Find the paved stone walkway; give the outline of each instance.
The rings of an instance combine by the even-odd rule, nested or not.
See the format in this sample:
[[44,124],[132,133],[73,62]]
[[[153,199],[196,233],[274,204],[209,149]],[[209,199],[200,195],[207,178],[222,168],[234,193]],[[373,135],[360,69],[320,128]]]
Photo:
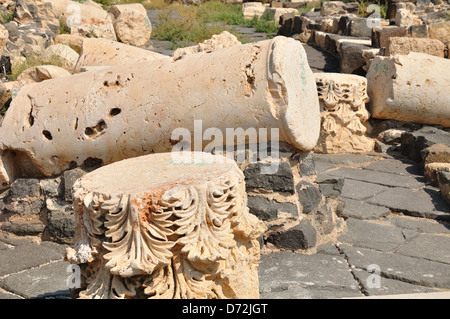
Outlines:
[[[259,271],[261,298],[303,299],[308,298],[340,298],[438,292],[447,291],[450,299],[450,207],[440,196],[438,189],[426,184],[418,166],[402,158],[378,154],[368,155],[331,155],[315,154],[315,161],[319,186],[342,178],[339,197],[347,203],[340,216],[346,220],[346,231],[339,235],[336,242],[328,242],[318,247],[316,254],[307,255],[286,251],[273,252],[261,256]],[[2,236],[0,240],[0,298],[70,298],[66,282],[69,263],[63,260],[65,246],[50,242],[37,243],[25,238],[9,239]]]
[[[446,298],[450,298],[450,207],[441,197],[438,189],[426,184],[419,167],[399,156],[392,157],[387,155],[373,154],[375,156],[357,155],[331,155],[315,154],[316,169],[318,173],[317,182],[336,180],[336,185],[342,185],[339,196],[346,204],[340,216],[346,220],[347,231],[339,236],[336,243],[329,242],[318,247],[316,255],[304,255],[283,251],[261,256],[260,268],[261,298],[343,298],[405,294],[426,293],[447,291]],[[343,179],[343,183],[337,183],[338,179]]]

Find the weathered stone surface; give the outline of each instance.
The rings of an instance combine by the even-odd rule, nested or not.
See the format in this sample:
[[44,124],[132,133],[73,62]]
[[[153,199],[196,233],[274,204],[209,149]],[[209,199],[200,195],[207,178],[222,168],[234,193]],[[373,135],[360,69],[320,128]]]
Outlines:
[[396,212],[402,212],[411,216],[431,218],[448,219],[448,205],[440,198],[439,194],[432,192],[428,189],[413,190],[401,187],[395,187],[384,192],[377,194],[373,197],[367,200],[367,202],[376,205],[387,207]]
[[300,181],[296,186],[296,190],[298,195],[299,201],[303,209],[302,212],[306,214],[315,210],[318,206],[322,200],[322,195],[318,187],[313,184],[306,181]]
[[[2,239],[0,241],[13,247],[1,251],[0,258],[0,262],[2,266],[0,269],[0,276],[13,273],[19,272],[23,270],[32,268],[48,262],[52,260],[60,260],[63,256],[51,249],[49,249],[25,239]],[[23,258],[14,258],[18,256],[23,256]],[[30,256],[34,258],[26,258]]]
[[445,200],[450,204],[450,172],[442,171],[438,173],[438,184],[442,195]]
[[30,197],[39,197],[41,194],[40,188],[40,184],[38,179],[28,178],[21,178],[16,180],[12,184],[8,195],[11,200],[17,200]]
[[19,81],[20,85],[25,85],[25,84],[41,82],[45,80],[67,76],[71,76],[71,73],[65,69],[57,66],[51,65],[43,65],[41,66],[37,66],[29,68],[24,71],[18,76],[17,81]]
[[47,0],[47,2],[51,3],[53,12],[59,17],[65,17],[68,25],[72,23],[72,25],[79,23],[79,18],[88,18],[101,19],[105,19],[107,15],[107,11],[88,5],[79,3],[79,2],[67,0]]
[[127,64],[140,63],[146,61],[152,61],[160,59],[170,61],[170,57],[151,51],[118,42],[105,39],[95,39],[87,38],[83,40],[80,56],[74,69],[74,73],[80,72],[81,68],[87,66],[117,66]]
[[299,224],[287,230],[270,235],[266,240],[271,243],[276,247],[288,249],[292,250],[307,249],[315,246],[317,239],[317,233],[315,228],[311,224],[307,218],[303,218]]
[[[423,186],[424,184],[420,182],[415,178],[411,176],[404,176],[396,174],[374,171],[352,168],[348,168],[344,167],[326,173],[333,176],[343,177],[347,179],[360,181],[363,182],[367,182],[386,186],[401,187],[407,188],[416,189]],[[344,187],[341,195],[344,196],[345,192],[346,192],[347,180],[345,180]]]
[[[69,265],[69,263],[65,261],[59,261],[34,269],[27,270],[18,274],[12,274],[0,280],[0,285],[9,291],[10,291],[27,299],[36,298],[63,298],[61,297],[69,298],[70,294],[67,285],[67,279],[69,275],[66,270]],[[53,291],[50,294],[49,291]]]
[[[89,159],[105,164],[148,153],[170,151],[174,148],[191,148],[191,135],[200,120],[203,128],[218,128],[222,136],[230,135],[226,128],[235,127],[243,129],[233,132],[238,141],[248,136],[247,128],[269,128],[278,129],[278,140],[289,143],[299,150],[309,151],[316,145],[320,129],[320,111],[314,77],[307,63],[305,51],[299,42],[287,37],[275,37],[274,39],[229,47],[210,53],[191,54],[175,62],[165,59],[111,68],[96,72],[87,72],[71,76],[69,80],[59,78],[25,86],[11,104],[0,128],[2,151],[1,183],[7,183],[30,172],[48,176],[58,174],[75,164],[79,166]],[[217,138],[212,142],[208,139],[195,148],[215,145],[221,146],[229,142]],[[50,101],[47,94],[59,92]],[[21,134],[11,134],[13,128]]]
[[50,215],[49,220],[48,218],[47,228],[51,237],[56,241],[71,244],[75,233],[75,218],[73,214],[54,211]]
[[380,274],[384,277],[395,279],[418,285],[429,287],[446,288],[450,288],[450,279],[446,275],[450,270],[450,265],[444,263],[420,259],[413,257],[405,256],[392,253],[383,252],[344,245],[339,245],[340,249],[344,252],[350,264],[361,269],[365,269],[372,264],[377,264],[380,268]]
[[449,225],[447,223],[439,222],[432,220],[420,218],[416,218],[405,216],[394,216],[389,217],[388,221],[392,224],[400,228],[412,230],[419,233],[438,234],[450,234],[450,228],[446,227]]
[[450,21],[442,21],[440,22],[434,22],[429,24],[428,26],[428,30],[429,36],[430,38],[439,40],[448,46],[450,43]]
[[264,3],[258,2],[247,2],[242,4],[242,12],[245,18],[248,19],[252,19],[254,16],[261,17],[268,7],[263,4]]
[[114,26],[110,20],[108,19],[81,18],[80,23],[76,24],[71,27],[71,34],[80,36],[84,37],[95,38],[102,38],[114,41],[118,40],[117,39],[116,32]]
[[7,41],[9,37],[8,30],[2,25],[0,27],[0,52],[3,52],[6,46],[6,41]]
[[131,3],[127,4],[115,4],[110,7],[108,12],[111,12],[117,20],[121,13],[128,9],[133,9],[137,11],[146,16],[147,16],[147,11],[143,5],[142,3]]
[[321,3],[320,14],[323,16],[328,16],[346,14],[347,12],[345,7],[345,3],[341,1],[322,1]]
[[188,47],[180,48],[176,49],[172,55],[175,60],[177,60],[181,58],[185,55],[194,53],[205,52],[209,53],[218,49],[232,46],[237,45],[242,43],[235,36],[227,31],[223,31],[223,32],[217,35],[213,35],[210,39],[208,39],[197,45]]
[[363,77],[355,75],[351,75],[330,73],[315,73],[316,83],[318,91],[321,110],[321,131],[318,144],[313,150],[322,153],[364,153],[373,151],[374,147],[374,141],[366,136],[367,128],[366,123],[369,118],[369,114],[366,109],[365,104],[370,100],[366,93],[367,85],[367,80]]
[[410,241],[402,245],[396,249],[396,253],[401,255],[405,255],[413,257],[445,263],[450,265],[450,254],[448,250],[450,242],[450,238],[448,237],[429,234],[420,234],[414,238]]
[[406,8],[399,8],[396,12],[394,20],[395,21],[395,25],[401,27],[409,27],[412,25],[418,25],[422,24],[422,20],[419,19],[419,17]]
[[387,55],[406,55],[411,52],[417,52],[424,53],[439,57],[444,57],[444,53],[445,45],[440,41],[436,39],[421,38],[403,37],[389,37],[389,45],[384,53]]
[[[328,290],[339,291],[342,296],[353,296],[357,295],[362,296],[359,292],[357,283],[349,272],[344,258],[340,256],[325,254],[303,255],[285,251],[281,251],[272,254],[262,255],[259,270],[261,298],[270,298],[270,292],[286,291],[286,293],[292,293],[289,298],[297,298],[301,296],[308,298],[320,297],[325,298],[330,295]],[[333,280],[328,282],[329,274],[333,274]],[[299,291],[300,287],[307,290]]]
[[340,69],[342,73],[361,75],[365,75],[364,67],[366,63],[365,59],[363,55],[363,52],[368,49],[367,45],[363,44],[343,43],[340,47]]
[[350,35],[356,37],[366,37],[370,38],[372,33],[372,28],[369,26],[368,19],[364,18],[353,18],[349,20],[348,31],[348,35]]
[[427,38],[429,37],[428,32],[428,28],[427,24],[422,24],[420,25],[411,25],[408,29],[408,35],[409,37],[418,38]]
[[[85,175],[75,183],[73,190],[76,230],[73,247],[68,247],[66,258],[73,264],[88,264],[102,271],[93,273],[87,269],[80,270],[87,282],[81,282],[80,298],[182,298],[186,299],[209,298],[259,298],[259,283],[257,269],[259,258],[259,244],[257,239],[266,229],[263,223],[248,212],[243,174],[235,162],[220,156],[195,151],[183,157],[191,164],[173,162],[175,153],[153,154],[124,160],[105,166]],[[205,279],[199,283],[191,274],[196,273]],[[94,287],[105,284],[109,287],[100,291]],[[98,235],[106,239],[102,241]]]
[[279,23],[280,19],[280,17],[284,14],[289,13],[294,14],[292,15],[298,14],[298,10],[294,8],[268,8],[269,13],[271,18],[277,23]]
[[367,75],[370,112],[374,118],[394,119],[402,121],[450,126],[450,98],[443,88],[450,87],[450,80],[447,75],[450,71],[450,60],[437,57],[422,53],[410,52],[409,54],[392,57],[376,57],[372,62]]
[[338,237],[338,241],[344,243],[351,244],[355,247],[360,247],[373,249],[383,251],[392,251],[405,242],[405,238],[401,229],[393,226],[379,224],[374,222],[351,218],[347,218],[347,222],[348,232],[345,234]]
[[80,168],[76,168],[74,169],[68,170],[63,173],[64,196],[65,201],[72,201],[72,188],[76,180],[80,178],[84,175],[86,174],[86,172]]
[[448,163],[425,163],[424,166],[424,175],[428,182],[429,182],[433,185],[437,186],[438,185],[437,174],[439,171],[445,171],[450,172],[450,162],[446,162]]
[[363,169],[395,174],[406,176],[410,175],[422,176],[423,172],[421,168],[416,164],[412,162],[406,160],[398,159],[385,159],[378,161],[364,167]]
[[390,27],[385,27],[378,29],[379,28],[374,28],[372,32],[371,41],[372,47],[384,48],[382,47],[387,48],[389,44],[389,41],[388,43],[390,37],[403,37],[407,35],[407,28],[403,27],[389,26]]
[[41,59],[44,61],[50,61],[55,60],[61,63],[62,67],[70,72],[73,70],[76,64],[79,57],[78,53],[68,46],[63,44],[56,44],[48,47],[43,53]]
[[334,196],[339,196],[341,193],[342,189],[344,185],[344,180],[343,178],[339,178],[331,177],[325,175],[321,175],[314,181],[319,184],[319,189],[322,194],[327,197]]
[[297,206],[295,204],[286,202],[278,202],[274,200],[270,200],[264,197],[258,196],[248,196],[248,202],[249,212],[257,217],[262,220],[270,220],[282,217],[287,218],[297,218],[299,215]]
[[345,204],[344,208],[339,216],[346,218],[353,218],[367,220],[376,220],[382,217],[386,216],[390,213],[390,209],[386,207],[379,206],[368,204],[364,202],[347,198],[342,198]]
[[[436,143],[422,150],[421,152],[423,160],[423,163],[427,164],[430,163],[450,163],[450,145],[440,144],[442,143]],[[450,143],[450,134],[448,142]]]
[[73,49],[79,54],[81,53],[82,43],[85,38],[81,36],[73,34],[60,34],[55,37],[55,44],[63,44],[67,45]]
[[294,193],[294,179],[292,171],[290,166],[288,162],[280,162],[278,168],[276,172],[272,174],[262,174],[262,167],[266,164],[262,162],[258,163],[250,163],[244,171],[246,181],[246,185],[247,189],[251,189],[258,188],[266,190],[270,190],[274,191]]
[[425,126],[418,130],[411,132],[406,132],[401,135],[401,153],[410,159],[414,161],[419,163],[423,161],[423,156],[422,151],[427,148],[435,144],[443,144],[450,147],[450,133],[435,127]]
[[150,21],[146,13],[144,14],[138,10],[132,9],[127,8],[117,17],[114,23],[114,29],[117,36],[119,40],[123,43],[140,47],[144,46],[150,39],[152,31],[152,26]]
[[381,276],[377,277],[378,282],[374,282],[374,270],[368,271],[357,268],[351,271],[354,276],[355,276],[362,286],[364,293],[368,296],[375,296],[392,295],[399,296],[401,294],[407,294],[408,297],[415,293],[428,293],[433,292],[438,290],[417,285],[412,284],[399,280],[391,279]]
[[44,223],[37,218],[31,218],[33,219],[26,218],[28,219],[17,219],[10,221],[1,223],[1,230],[9,233],[13,233],[20,236],[35,236],[40,235],[44,231],[45,227]]

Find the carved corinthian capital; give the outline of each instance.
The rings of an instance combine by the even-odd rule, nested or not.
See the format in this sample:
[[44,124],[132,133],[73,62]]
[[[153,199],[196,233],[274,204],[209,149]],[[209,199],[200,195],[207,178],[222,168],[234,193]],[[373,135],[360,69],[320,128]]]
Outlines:
[[314,149],[316,152],[327,153],[361,153],[373,151],[374,147],[374,141],[365,135],[368,129],[368,125],[367,121],[370,116],[365,106],[369,99],[366,91],[367,87],[367,80],[363,77],[355,75],[331,73],[315,73],[317,87],[321,112],[321,131],[318,143]]
[[257,268],[259,257],[259,244],[257,239],[265,230],[264,224],[248,212],[243,174],[234,161],[205,153],[201,162],[173,163],[171,153],[161,153],[120,161],[103,167],[84,176],[76,182],[73,189],[77,229],[74,245],[67,250],[66,258],[72,263],[79,264],[84,281],[80,293],[80,298],[259,298],[259,287]]

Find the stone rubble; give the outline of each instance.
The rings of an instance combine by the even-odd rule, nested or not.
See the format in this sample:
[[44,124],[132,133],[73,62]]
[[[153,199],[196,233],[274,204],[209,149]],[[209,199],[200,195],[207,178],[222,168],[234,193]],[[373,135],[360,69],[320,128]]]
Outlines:
[[[0,102],[9,108],[4,118],[0,118],[2,158],[0,208],[0,298],[73,298],[67,286],[65,248],[72,244],[76,232],[73,187],[77,180],[110,162],[151,152],[169,151],[177,141],[156,138],[149,149],[142,150],[142,141],[152,140],[155,126],[165,130],[164,137],[176,127],[185,127],[202,113],[217,116],[234,101],[235,118],[223,127],[279,127],[282,120],[295,130],[283,137],[278,146],[257,145],[258,157],[251,162],[252,144],[245,144],[246,160],[237,164],[244,176],[249,212],[263,222],[267,229],[259,239],[262,253],[259,264],[259,293],[261,298],[342,298],[442,291],[450,291],[448,250],[450,221],[450,98],[448,90],[450,22],[446,17],[450,4],[446,1],[387,1],[387,18],[376,21],[360,17],[357,2],[323,1],[245,2],[242,6],[244,16],[249,19],[267,14],[279,22],[278,41],[295,50],[281,69],[290,70],[295,56],[305,70],[295,84],[284,87],[289,93],[307,84],[304,108],[287,119],[279,116],[281,101],[267,103],[263,82],[277,73],[262,61],[271,55],[265,52],[268,41],[243,44],[227,31],[197,45],[177,50],[170,55],[157,53],[149,45],[153,21],[142,4],[115,4],[107,11],[94,1],[80,3],[68,0],[17,0],[13,21],[0,26],[0,46],[6,59],[12,64],[19,64],[30,55],[59,57],[64,68],[42,65],[27,69],[13,82],[0,84]],[[179,114],[173,128],[166,122],[156,121],[141,135],[134,119],[146,118],[135,109],[148,104],[157,105],[155,116]],[[114,126],[124,139],[119,153],[115,142],[107,149],[104,139]],[[95,147],[79,146],[73,131],[77,129],[85,135],[94,133]],[[67,109],[61,108],[69,101],[76,101],[78,109],[72,106],[67,128],[56,125],[60,113],[67,119]],[[373,272],[369,265],[380,267],[381,285],[374,288],[369,281]],[[134,80],[136,91],[124,93],[128,74],[145,74]],[[279,170],[274,174],[261,174],[262,168],[275,163]],[[238,118],[252,118],[259,113],[264,122],[240,123]],[[66,148],[57,146],[59,132],[71,131],[64,139]],[[184,87],[177,101],[166,88]],[[58,34],[61,22],[70,25],[70,34]],[[196,105],[189,114],[180,114],[184,103]],[[198,76],[187,85],[185,76],[195,69]],[[219,79],[234,84],[225,92],[218,83]],[[317,7],[301,14],[297,10],[314,3]],[[261,152],[278,154],[278,159],[260,157]],[[24,278],[33,280],[40,285],[24,285]],[[255,113],[247,112],[253,96]],[[212,82],[208,86],[199,84],[200,77]],[[71,14],[81,12],[81,19],[75,22]],[[106,113],[106,119],[94,116],[95,111]],[[245,88],[237,76],[243,69]],[[23,129],[15,142],[13,131]],[[251,64],[242,62],[249,51]],[[202,102],[209,106],[195,113]],[[268,86],[271,93],[285,91]],[[112,121],[127,114],[122,123]],[[236,161],[241,152],[235,149],[233,156]],[[207,122],[208,127],[220,126],[215,122]],[[42,280],[50,274],[55,281]],[[145,101],[144,96],[153,96],[153,100]]]

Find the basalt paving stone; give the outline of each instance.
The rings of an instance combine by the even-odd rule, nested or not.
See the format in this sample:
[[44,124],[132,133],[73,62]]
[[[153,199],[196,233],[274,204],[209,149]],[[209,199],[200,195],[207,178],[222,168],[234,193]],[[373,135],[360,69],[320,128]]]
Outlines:
[[402,212],[408,215],[419,217],[443,220],[450,220],[450,212],[448,209],[449,205],[442,199],[438,192],[430,188],[415,190],[399,187],[395,187],[378,194],[367,200],[368,203],[387,207],[396,212]]
[[314,153],[313,156],[316,161],[320,161],[330,163],[337,165],[359,165],[371,163],[377,161],[375,157],[363,155],[353,154],[328,154]]
[[350,218],[348,217],[366,220],[372,220],[387,216],[390,212],[390,209],[380,206],[373,205],[360,201],[341,197],[340,199],[345,202],[345,206],[340,216],[346,218]]
[[450,264],[450,237],[439,235],[424,234],[420,234],[408,242],[402,245],[396,249],[395,253],[430,260],[436,261],[444,263]]
[[317,287],[311,286],[307,288],[296,287],[285,290],[266,293],[261,293],[260,296],[261,299],[327,299],[344,298],[363,297],[364,295],[360,292],[350,288],[342,287]]
[[406,294],[415,293],[422,293],[435,292],[440,290],[422,286],[415,285],[397,280],[386,278],[379,275],[372,269],[370,273],[362,269],[353,269],[352,272],[362,286],[365,294],[369,296],[382,295]]
[[341,196],[344,197],[356,200],[364,200],[374,196],[379,193],[389,190],[387,186],[371,183],[349,179],[345,179],[343,187],[341,192]]
[[397,187],[402,187],[406,188],[415,189],[422,187],[425,185],[424,183],[419,181],[415,178],[411,176],[403,176],[401,175],[369,170],[354,168],[347,167],[343,167],[336,170],[328,171],[327,170],[327,174],[335,176],[377,184],[386,186]]
[[27,299],[38,298],[64,297],[69,298],[70,294],[67,284],[67,280],[71,274],[67,272],[67,268],[70,263],[63,261],[57,261],[43,266],[15,274],[10,275],[4,278],[0,279],[0,286],[4,289]]
[[19,296],[8,292],[4,292],[0,290],[0,300],[3,299],[23,299],[23,298]]
[[32,242],[30,240],[20,239],[8,239],[0,238],[0,242],[6,243],[9,247],[9,248],[1,250],[0,255],[0,276],[17,272],[34,267],[38,266],[53,260],[58,260],[63,258],[63,255],[53,250]]
[[347,266],[345,259],[341,256],[326,254],[304,255],[285,251],[281,251],[265,255],[261,255],[259,269],[260,293],[265,294],[283,291],[291,289],[304,288],[318,290],[346,290],[351,295],[359,294],[359,288]]
[[421,233],[441,234],[445,234],[450,235],[450,223],[434,221],[432,220],[412,217],[404,216],[392,216],[387,219],[390,223],[398,227],[409,229]]
[[384,159],[364,167],[364,169],[369,170],[378,171],[395,174],[402,175],[412,175],[423,176],[423,169],[413,163],[407,161],[394,159]]
[[353,246],[373,249],[383,251],[392,251],[400,245],[406,242],[402,229],[394,226],[378,224],[378,223],[360,220],[359,219],[349,218],[347,221],[348,232],[338,237],[338,241],[342,243],[352,244]]
[[450,289],[450,265],[443,263],[387,252],[383,252],[341,244],[339,247],[340,251],[345,254],[348,263],[353,267],[367,270],[368,265],[377,265],[380,270],[380,274],[384,277],[422,286]]

